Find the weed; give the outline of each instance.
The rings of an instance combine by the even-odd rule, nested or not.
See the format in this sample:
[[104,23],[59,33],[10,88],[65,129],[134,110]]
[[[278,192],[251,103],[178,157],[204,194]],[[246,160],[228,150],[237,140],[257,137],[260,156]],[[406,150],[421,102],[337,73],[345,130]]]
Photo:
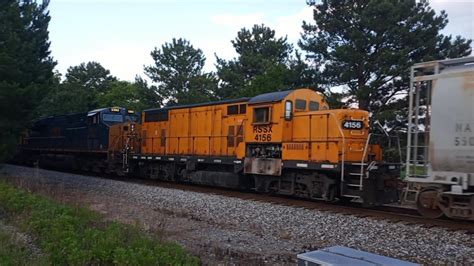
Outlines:
[[20,228],[35,236],[44,252],[48,254],[48,258],[52,264],[82,265],[88,264],[149,265],[164,264],[168,265],[187,264],[195,265],[199,263],[198,258],[189,255],[177,244],[159,241],[146,235],[135,226],[125,225],[114,222],[106,223],[98,213],[77,206],[73,207],[51,201],[43,197],[27,193],[3,182],[0,182],[0,207],[13,216],[20,217],[28,217],[28,219],[17,220]]
[[35,254],[27,244],[20,240],[18,234],[11,230],[7,230],[5,225],[0,224],[0,265],[6,266],[13,265],[47,265],[47,258],[39,254]]

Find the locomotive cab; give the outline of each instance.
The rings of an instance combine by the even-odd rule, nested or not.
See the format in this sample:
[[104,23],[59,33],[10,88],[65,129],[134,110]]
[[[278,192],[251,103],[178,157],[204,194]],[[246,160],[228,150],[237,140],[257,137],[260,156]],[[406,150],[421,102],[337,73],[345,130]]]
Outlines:
[[[382,160],[381,149],[377,146],[369,144],[369,115],[367,111],[356,109],[330,109],[327,103],[322,95],[310,89],[299,89],[259,95],[249,100],[246,128],[245,133],[246,151],[244,163],[244,173],[254,177],[257,190],[292,195],[301,195],[306,197],[329,200],[343,197],[360,199],[368,205],[378,204],[384,201],[396,201],[396,197],[388,199],[384,194],[385,186],[383,177],[370,179],[368,171],[378,168],[377,162]],[[376,187],[380,188],[380,192],[366,193],[367,189],[376,191]]]
[[[337,165],[342,159],[341,149],[344,149],[345,161],[360,162],[371,153],[376,160],[381,158],[380,152],[374,151],[364,155],[364,151],[369,132],[368,118],[368,112],[356,109],[346,109],[330,110],[328,105],[323,96],[316,92],[308,89],[301,89],[290,91],[285,91],[260,95],[249,100],[249,113],[247,119],[246,132],[250,133],[245,136],[247,147],[245,155],[248,159],[246,165],[263,164],[267,166],[247,166],[245,172],[255,174],[280,174],[281,161],[309,161]],[[275,165],[275,169],[266,164]]]

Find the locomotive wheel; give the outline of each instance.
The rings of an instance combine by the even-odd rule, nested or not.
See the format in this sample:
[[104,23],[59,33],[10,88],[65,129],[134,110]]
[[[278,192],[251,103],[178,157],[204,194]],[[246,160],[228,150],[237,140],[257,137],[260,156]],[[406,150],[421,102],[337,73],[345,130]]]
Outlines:
[[443,216],[443,212],[439,207],[437,203],[437,198],[438,192],[436,188],[426,188],[421,191],[418,196],[417,205],[417,209],[420,214],[425,217],[433,219],[439,218]]

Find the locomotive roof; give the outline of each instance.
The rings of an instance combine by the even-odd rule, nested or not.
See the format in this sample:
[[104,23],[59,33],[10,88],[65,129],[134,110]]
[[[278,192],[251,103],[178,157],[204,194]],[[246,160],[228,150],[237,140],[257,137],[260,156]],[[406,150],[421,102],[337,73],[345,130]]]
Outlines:
[[241,102],[248,102],[248,104],[254,104],[270,102],[276,102],[281,101],[287,96],[295,90],[287,90],[285,91],[281,91],[262,94],[251,98],[247,97],[242,98],[225,100],[209,102],[193,104],[171,106],[160,108],[145,109],[144,112],[150,114],[168,110],[176,109],[191,108],[196,107],[209,106],[223,104],[227,104]]
[[87,115],[88,116],[92,116],[109,108],[98,108],[100,109],[95,109],[88,112]]
[[258,95],[252,98],[247,102],[250,104],[254,104],[270,102],[277,102],[281,101],[291,93],[295,90],[285,90],[287,91],[282,91],[267,93]]
[[[80,112],[64,114],[41,117],[32,121],[34,123],[42,123],[46,122],[50,120],[59,119],[77,116],[91,116],[103,111],[110,109],[112,107],[108,107],[104,108],[100,108],[96,109],[86,112]],[[122,110],[124,110],[127,108],[120,107],[116,107],[119,108]]]
[[166,110],[176,109],[191,108],[196,107],[209,106],[223,104],[227,104],[241,102],[247,102],[251,98],[245,97],[242,98],[225,100],[209,102],[193,104],[184,105],[180,105],[170,106],[161,108],[157,108],[147,109],[143,111],[146,113],[153,113]]

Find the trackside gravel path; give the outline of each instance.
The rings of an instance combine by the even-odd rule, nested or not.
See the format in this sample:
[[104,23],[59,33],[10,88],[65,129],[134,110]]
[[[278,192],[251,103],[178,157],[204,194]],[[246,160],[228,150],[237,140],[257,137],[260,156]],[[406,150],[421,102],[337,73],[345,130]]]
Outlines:
[[7,179],[20,185],[41,187],[41,191],[59,195],[67,202],[85,205],[102,213],[108,218],[142,225],[147,230],[162,230],[164,238],[177,241],[195,255],[199,255],[205,264],[214,264],[218,262],[241,264],[247,263],[258,264],[294,264],[296,254],[309,250],[336,245],[340,245],[429,265],[435,264],[458,263],[469,264],[474,263],[474,235],[458,231],[451,231],[441,228],[426,228],[419,225],[413,225],[320,211],[273,204],[209,194],[166,188],[45,170],[9,165],[0,165],[0,179]]

